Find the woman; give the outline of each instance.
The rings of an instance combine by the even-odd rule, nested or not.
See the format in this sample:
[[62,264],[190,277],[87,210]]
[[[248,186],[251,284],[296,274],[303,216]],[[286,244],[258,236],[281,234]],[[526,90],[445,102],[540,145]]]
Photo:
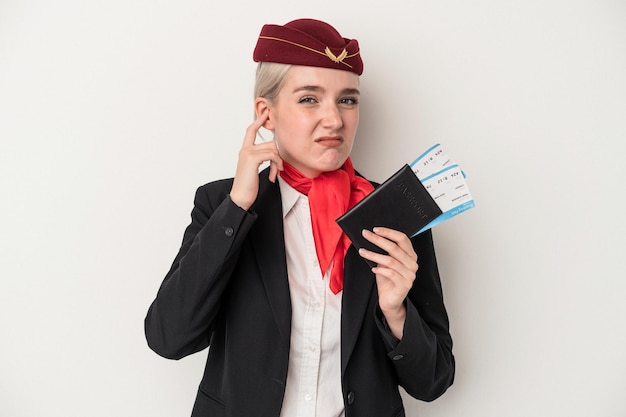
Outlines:
[[[283,25],[264,25],[253,55],[258,64],[254,106],[256,119],[246,131],[234,179],[212,182],[197,189],[191,224],[185,230],[182,246],[144,320],[149,347],[164,357],[178,359],[210,346],[207,364],[193,410],[193,416],[404,416],[399,385],[416,398],[429,401],[439,397],[453,382],[454,368],[452,345],[430,231],[411,239],[399,231],[382,228],[362,232],[365,238],[386,251],[387,255],[355,250],[334,220],[373,189],[372,184],[355,173],[349,157],[359,121],[359,80],[363,67],[357,40],[344,39],[332,26],[313,19],[300,19]],[[261,126],[273,132],[274,141],[255,144],[256,135]],[[270,166],[259,173],[260,165],[269,161]],[[378,264],[371,269],[363,258]]]

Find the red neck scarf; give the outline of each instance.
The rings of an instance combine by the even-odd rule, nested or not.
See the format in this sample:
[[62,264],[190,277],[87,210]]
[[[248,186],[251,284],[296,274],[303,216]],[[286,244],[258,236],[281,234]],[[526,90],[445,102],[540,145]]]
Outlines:
[[333,261],[334,262],[330,277],[330,289],[335,295],[343,289],[344,259],[351,242],[335,221],[339,217],[375,189],[367,180],[356,175],[350,158],[348,158],[342,167],[335,171],[325,172],[312,179],[306,177],[290,164],[283,162],[284,170],[280,172],[280,176],[292,187],[303,194],[308,195],[310,208],[313,234],[317,255],[322,275],[327,271]]

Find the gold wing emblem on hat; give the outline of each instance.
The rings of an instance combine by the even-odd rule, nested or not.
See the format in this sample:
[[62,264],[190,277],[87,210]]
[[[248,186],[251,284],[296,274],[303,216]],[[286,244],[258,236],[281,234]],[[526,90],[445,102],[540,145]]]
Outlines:
[[339,55],[340,56],[335,56],[329,48],[330,47],[326,47],[325,52],[325,53],[333,62],[338,63],[342,63],[342,61],[346,58],[348,54],[346,49],[343,50]]

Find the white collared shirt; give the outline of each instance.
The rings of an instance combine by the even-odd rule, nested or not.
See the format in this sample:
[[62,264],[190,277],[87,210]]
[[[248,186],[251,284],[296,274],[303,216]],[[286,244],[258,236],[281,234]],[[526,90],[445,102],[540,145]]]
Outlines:
[[286,389],[280,417],[344,417],[344,405],[341,384],[341,355],[340,340],[342,291],[334,295],[329,287],[330,271],[332,267],[322,276],[316,254],[312,230],[308,197],[300,193],[287,184],[279,177],[279,182],[282,199],[284,233],[287,261],[287,266],[292,308],[291,342]]

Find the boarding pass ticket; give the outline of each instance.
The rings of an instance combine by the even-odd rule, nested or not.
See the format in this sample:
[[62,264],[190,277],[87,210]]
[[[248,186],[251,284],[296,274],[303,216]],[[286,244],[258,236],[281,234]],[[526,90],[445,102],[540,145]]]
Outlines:
[[473,208],[475,204],[467,185],[465,173],[461,169],[444,151],[439,143],[430,148],[409,165],[443,213],[417,233],[420,233],[460,213]]

